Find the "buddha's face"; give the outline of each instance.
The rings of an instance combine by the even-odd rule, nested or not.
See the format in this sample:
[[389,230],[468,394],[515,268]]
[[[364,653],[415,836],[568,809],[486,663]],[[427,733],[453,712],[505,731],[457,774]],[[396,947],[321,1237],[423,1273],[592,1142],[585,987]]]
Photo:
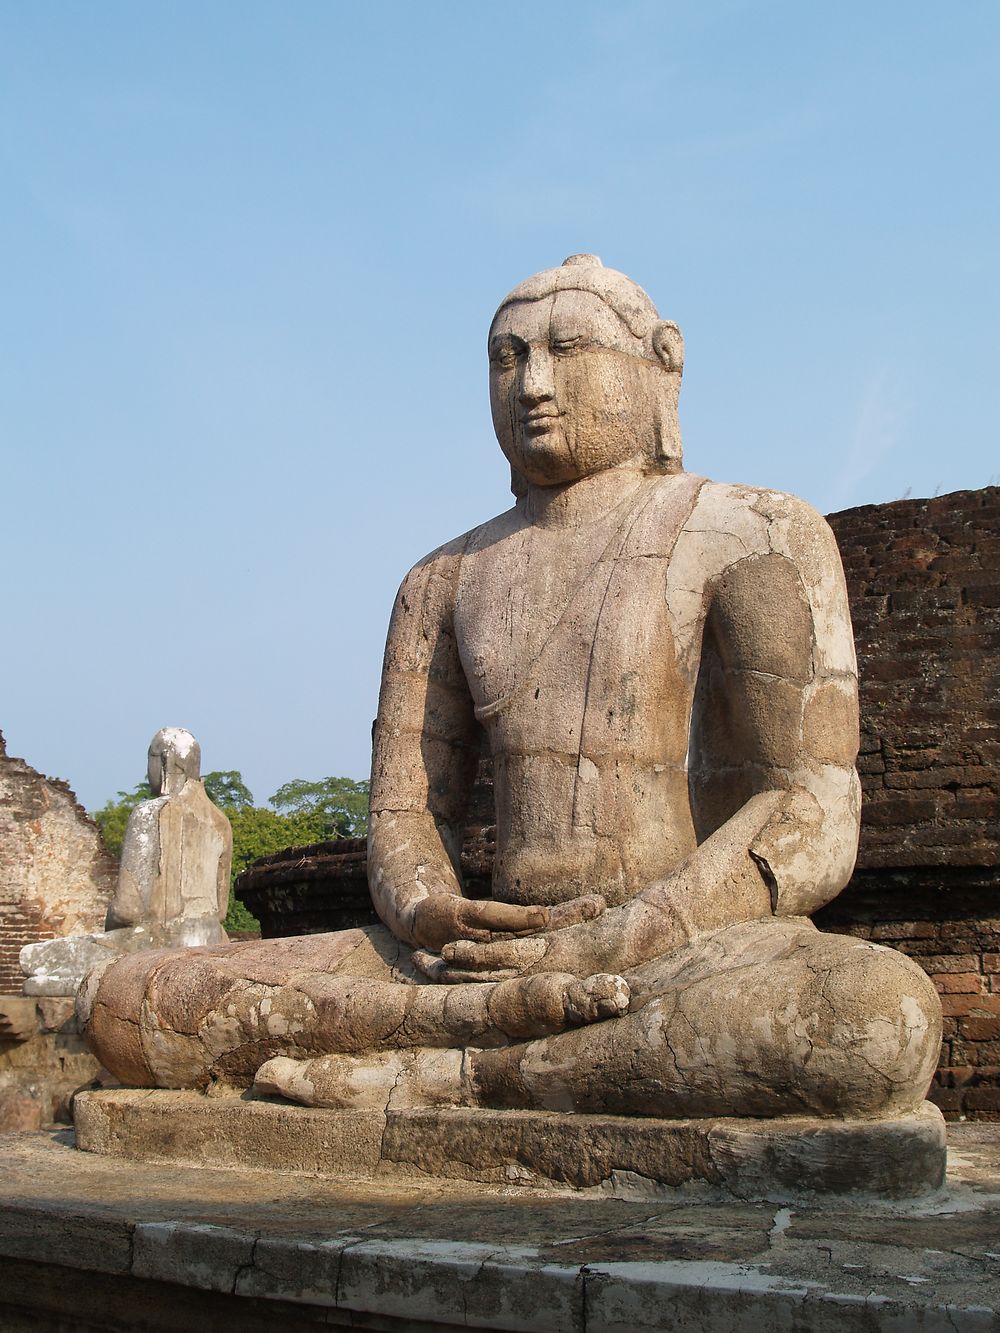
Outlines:
[[529,482],[545,486],[569,482],[649,454],[649,376],[661,373],[640,339],[633,335],[613,310],[594,293],[566,289],[536,300],[512,301],[499,309],[489,335],[491,409],[497,438],[507,459]]

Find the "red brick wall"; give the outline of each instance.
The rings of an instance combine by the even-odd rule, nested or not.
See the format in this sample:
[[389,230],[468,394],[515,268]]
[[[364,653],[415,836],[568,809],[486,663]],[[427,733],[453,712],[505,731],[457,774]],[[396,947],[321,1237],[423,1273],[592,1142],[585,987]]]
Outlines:
[[98,831],[65,783],[44,777],[20,759],[8,756],[0,733],[0,995],[15,995],[21,992],[23,978],[17,957],[24,944],[61,935],[102,929],[107,905],[115,886],[117,869],[114,859],[103,849]]
[[859,769],[864,790],[861,843],[855,876],[839,899],[816,918],[818,926],[872,938],[913,956],[929,973],[942,996],[945,1019],[941,1062],[931,1095],[948,1117],[1000,1118],[1000,488],[992,488],[845,511],[829,518],[842,552],[851,600],[861,679],[862,735]]
[[850,594],[861,680],[862,740],[859,764],[865,795],[859,868],[949,865],[1000,867],[1000,488],[853,509],[828,517],[842,552]]

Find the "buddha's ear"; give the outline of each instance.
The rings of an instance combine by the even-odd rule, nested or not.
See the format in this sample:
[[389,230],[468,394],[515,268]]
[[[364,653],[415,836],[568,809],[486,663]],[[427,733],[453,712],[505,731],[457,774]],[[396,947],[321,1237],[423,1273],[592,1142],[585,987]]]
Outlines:
[[653,351],[667,370],[680,374],[683,368],[684,354],[684,340],[679,328],[673,321],[659,321],[653,329],[651,337]]

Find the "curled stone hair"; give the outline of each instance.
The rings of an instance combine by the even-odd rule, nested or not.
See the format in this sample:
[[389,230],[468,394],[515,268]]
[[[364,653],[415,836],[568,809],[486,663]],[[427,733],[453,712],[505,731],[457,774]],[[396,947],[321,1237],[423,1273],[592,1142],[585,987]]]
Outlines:
[[539,272],[518,285],[504,298],[499,308],[515,302],[538,300],[560,291],[577,290],[595,295],[612,309],[635,337],[646,340],[659,320],[658,311],[649,296],[632,280],[618,270],[605,267],[598,256],[591,254],[576,254],[567,258],[561,266]]

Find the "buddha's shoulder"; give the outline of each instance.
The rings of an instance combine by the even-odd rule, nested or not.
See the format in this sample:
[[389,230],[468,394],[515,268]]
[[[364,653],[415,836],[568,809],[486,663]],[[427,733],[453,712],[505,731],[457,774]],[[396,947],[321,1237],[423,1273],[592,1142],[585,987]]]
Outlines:
[[494,545],[510,532],[517,523],[516,510],[512,508],[439,546],[418,560],[408,573],[403,582],[403,589],[419,584],[434,584],[442,581],[452,585],[457,578],[462,561],[469,554]]
[[825,522],[821,515],[806,501],[792,494],[769,488],[737,483],[730,483],[701,478],[696,503],[696,510],[703,516],[710,512],[719,516],[721,521],[729,510],[734,514],[754,513],[765,519],[801,519],[807,522]]
[[774,489],[737,483],[723,483],[702,479],[695,498],[677,539],[676,553],[685,557],[680,563],[694,562],[708,573],[717,574],[740,561],[770,555],[784,557],[805,571],[833,563],[839,566],[839,555],[833,533],[825,519],[810,505],[799,497]]
[[742,537],[752,550],[769,550],[788,541],[812,540],[819,536],[825,539],[830,530],[826,520],[807,502],[791,494],[769,488],[699,479],[696,497],[684,525],[686,531]]

